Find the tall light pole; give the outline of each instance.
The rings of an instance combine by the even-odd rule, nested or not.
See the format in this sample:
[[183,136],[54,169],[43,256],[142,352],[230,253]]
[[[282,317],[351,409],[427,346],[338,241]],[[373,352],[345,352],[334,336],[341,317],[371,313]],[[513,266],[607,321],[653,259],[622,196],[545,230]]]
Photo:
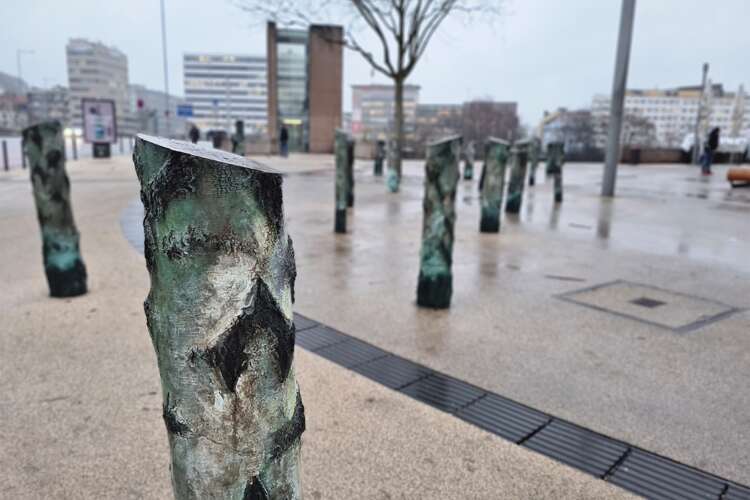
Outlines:
[[34,54],[34,51],[29,49],[16,49],[17,61],[17,69],[19,81],[20,79],[23,84],[22,61],[22,55],[27,54]]
[[167,43],[166,32],[165,9],[165,0],[160,0],[161,16],[161,28],[163,57],[164,75],[165,97],[165,118],[166,136],[169,136],[171,131],[169,86],[168,73]]
[[696,165],[699,163],[701,145],[700,132],[700,128],[703,112],[703,106],[705,97],[707,76],[709,68],[709,63],[704,63],[702,67],[702,75],[701,92],[698,103],[694,134],[692,163]]
[[605,168],[603,176],[602,196],[609,197],[614,196],[617,167],[620,156],[620,139],[623,117],[623,111],[633,27],[635,10],[635,0],[623,0],[622,4],[615,67],[610,110]]

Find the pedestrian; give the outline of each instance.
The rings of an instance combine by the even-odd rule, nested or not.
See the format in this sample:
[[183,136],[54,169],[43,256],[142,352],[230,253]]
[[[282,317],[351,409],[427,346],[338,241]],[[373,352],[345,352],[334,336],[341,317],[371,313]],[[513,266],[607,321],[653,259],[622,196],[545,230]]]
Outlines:
[[282,124],[280,135],[280,152],[282,157],[288,157],[288,144],[289,134],[285,124]]
[[715,152],[718,148],[719,144],[720,128],[716,127],[709,132],[701,160],[702,170],[702,175],[712,175],[711,166]]
[[192,143],[195,144],[197,143],[200,137],[200,132],[196,125],[192,124],[190,129],[189,132],[189,136]]

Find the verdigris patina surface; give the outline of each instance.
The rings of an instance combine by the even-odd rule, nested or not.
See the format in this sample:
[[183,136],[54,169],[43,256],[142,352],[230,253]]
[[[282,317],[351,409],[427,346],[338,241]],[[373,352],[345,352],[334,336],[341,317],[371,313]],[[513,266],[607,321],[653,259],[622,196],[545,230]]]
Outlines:
[[541,146],[540,142],[538,138],[535,137],[530,140],[529,146],[529,151],[528,155],[529,159],[529,179],[528,183],[530,187],[535,185],[536,172],[538,167],[539,159],[541,151]]
[[389,140],[388,151],[386,179],[387,190],[392,193],[395,193],[399,191],[400,183],[400,173],[399,173],[396,165],[398,160],[397,155],[399,154],[395,140]]
[[348,170],[348,141],[347,134],[342,130],[336,130],[335,135],[334,153],[335,155],[335,233],[346,233],[347,208],[349,199],[348,189],[349,185],[347,170]]
[[235,133],[231,136],[232,148],[232,152],[237,155],[244,156],[246,152],[245,141],[244,126],[244,122],[241,120],[237,120],[235,123]]
[[485,164],[481,192],[481,209],[480,232],[498,232],[500,228],[500,219],[503,200],[503,193],[505,185],[506,167],[509,154],[509,143],[503,140],[495,138],[489,138],[487,142]]
[[554,201],[560,204],[563,200],[562,169],[564,162],[564,143],[560,142],[553,142],[548,144],[547,151],[547,170],[553,178],[554,184]]
[[506,212],[511,213],[518,213],[521,207],[527,168],[528,151],[529,141],[516,141],[511,148],[511,155],[512,163],[506,203]]
[[23,130],[23,151],[29,162],[32,188],[42,239],[44,267],[51,297],[69,297],[84,294],[87,290],[87,273],[80,254],[79,235],[74,221],[70,199],[70,184],[65,168],[64,143],[61,124],[57,120],[36,124]]
[[152,284],[144,305],[148,327],[157,357],[163,396],[163,415],[170,445],[172,483],[176,499],[299,499],[300,437],[305,427],[304,412],[293,368],[295,333],[292,309],[296,271],[292,241],[285,229],[280,175],[269,168],[222,151],[204,149],[189,143],[138,135],[133,156],[144,207],[145,258]]
[[473,141],[469,141],[463,148],[464,163],[463,178],[465,180],[472,180],[474,171],[475,149]]
[[382,176],[383,172],[383,162],[385,158],[386,154],[385,147],[385,141],[379,139],[376,144],[375,158],[374,161],[373,174],[376,176]]
[[452,255],[456,214],[455,207],[456,188],[459,177],[459,163],[461,151],[461,136],[454,136],[428,145],[425,172],[423,210],[422,242],[417,294],[417,304],[424,307],[435,308],[449,308],[452,292]]

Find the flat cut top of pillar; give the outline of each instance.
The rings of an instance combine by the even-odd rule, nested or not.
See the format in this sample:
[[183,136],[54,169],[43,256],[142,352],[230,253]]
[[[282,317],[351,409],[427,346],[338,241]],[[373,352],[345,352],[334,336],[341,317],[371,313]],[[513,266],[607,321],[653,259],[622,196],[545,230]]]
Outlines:
[[496,137],[490,136],[487,140],[487,142],[502,144],[508,146],[510,146],[510,142]]
[[266,173],[281,175],[281,172],[257,162],[238,155],[221,150],[215,149],[208,149],[189,142],[164,138],[142,134],[138,134],[136,138],[175,152],[191,155],[208,160],[244,168],[260,171]]
[[428,147],[448,142],[451,142],[457,139],[461,139],[462,137],[461,135],[457,134],[455,135],[454,135],[439,139],[431,142],[427,144]]

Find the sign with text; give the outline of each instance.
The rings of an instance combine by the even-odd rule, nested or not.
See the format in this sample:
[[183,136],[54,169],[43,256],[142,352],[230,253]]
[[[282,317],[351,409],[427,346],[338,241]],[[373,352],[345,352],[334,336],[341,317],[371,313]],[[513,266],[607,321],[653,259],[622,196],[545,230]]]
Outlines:
[[177,116],[182,117],[193,117],[194,115],[193,108],[192,104],[178,104],[177,107]]
[[82,99],[82,109],[84,136],[85,141],[91,143],[115,143],[117,139],[116,117],[115,102],[109,99]]

